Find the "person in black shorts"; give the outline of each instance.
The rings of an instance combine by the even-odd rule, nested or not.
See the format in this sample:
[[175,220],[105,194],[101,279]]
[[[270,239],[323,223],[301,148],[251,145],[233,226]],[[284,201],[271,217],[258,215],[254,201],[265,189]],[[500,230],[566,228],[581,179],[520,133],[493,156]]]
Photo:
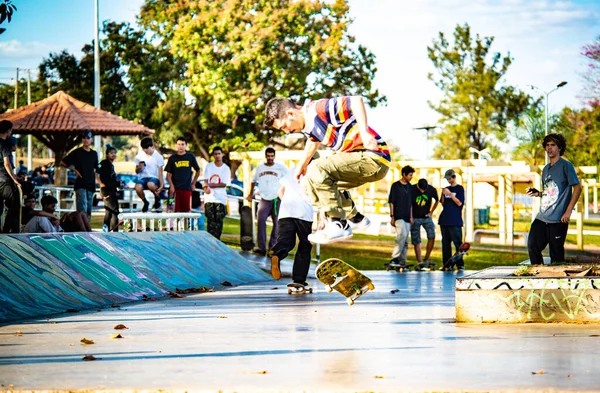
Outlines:
[[[435,224],[433,223],[432,216],[439,202],[439,197],[435,188],[428,184],[427,179],[419,179],[418,183],[412,186],[411,195],[412,202],[413,222],[411,225],[411,239],[415,252],[416,259],[418,264],[425,263],[431,265],[432,263],[430,256],[435,242]],[[424,228],[427,234],[427,243],[425,257],[422,259],[421,244],[421,227]],[[431,206],[434,199],[435,203]]]

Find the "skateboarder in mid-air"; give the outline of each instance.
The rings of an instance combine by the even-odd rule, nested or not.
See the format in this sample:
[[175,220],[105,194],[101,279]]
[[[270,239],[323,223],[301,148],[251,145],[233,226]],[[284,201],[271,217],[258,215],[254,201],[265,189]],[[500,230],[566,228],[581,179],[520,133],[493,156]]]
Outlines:
[[[383,179],[387,173],[390,163],[390,154],[387,145],[379,135],[368,126],[366,112],[362,96],[348,96],[307,102],[301,107],[290,99],[279,97],[271,99],[266,105],[265,114],[265,125],[289,133],[304,133],[308,138],[305,148],[305,154],[296,172],[296,178],[306,174],[302,181],[302,187],[311,198],[313,205],[317,206],[326,218],[319,223],[319,230],[308,237],[311,242],[324,244],[352,237],[352,227],[365,227],[370,223],[368,219],[358,212],[348,194],[339,192]],[[310,161],[320,144],[330,147],[337,153],[316,160],[309,166]]]
[[307,237],[311,233],[314,213],[310,200],[303,192],[294,175],[294,171],[289,171],[280,181],[279,197],[281,201],[279,215],[279,228],[277,241],[273,249],[273,254],[271,258],[271,274],[277,280],[281,278],[280,263],[296,245],[296,236],[299,241],[298,248],[295,256],[292,275],[293,283],[305,286],[310,264],[312,246]]

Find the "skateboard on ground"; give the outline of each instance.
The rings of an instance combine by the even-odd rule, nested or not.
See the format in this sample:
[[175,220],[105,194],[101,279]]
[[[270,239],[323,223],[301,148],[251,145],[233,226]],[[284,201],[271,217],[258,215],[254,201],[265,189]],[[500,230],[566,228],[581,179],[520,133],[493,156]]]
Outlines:
[[392,265],[389,263],[384,264],[386,271],[394,270],[398,272],[407,272],[411,270],[409,269],[415,265],[412,264],[408,264],[399,266],[397,265]]
[[371,280],[353,267],[339,259],[332,258],[324,261],[317,266],[315,272],[316,278],[325,285],[326,290],[329,292],[335,290],[346,297],[346,301],[349,305],[353,305],[355,300],[366,293],[366,292],[375,288]]
[[470,244],[468,243],[463,243],[459,248],[455,254],[449,259],[444,264],[440,269],[441,270],[447,270],[452,271],[459,261],[461,261],[463,257],[467,253],[470,248]]
[[252,215],[252,209],[248,206],[242,206],[240,213],[240,243],[241,249],[245,251],[249,251],[253,249],[254,245],[253,240]]
[[414,270],[417,271],[431,271],[435,270],[435,264],[433,263],[418,263]]
[[293,283],[293,282],[287,285],[288,289],[288,294],[293,295],[298,295],[302,294],[311,293],[313,292],[312,288],[306,286],[299,283]]

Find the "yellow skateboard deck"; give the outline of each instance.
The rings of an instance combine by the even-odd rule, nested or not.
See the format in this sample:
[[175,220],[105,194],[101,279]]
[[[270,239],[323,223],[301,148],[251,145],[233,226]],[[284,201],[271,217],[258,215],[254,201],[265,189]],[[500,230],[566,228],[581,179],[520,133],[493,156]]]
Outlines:
[[334,290],[345,296],[348,304],[353,305],[355,300],[370,290],[374,290],[374,286],[371,280],[360,272],[350,265],[339,259],[332,258],[324,261],[317,266],[315,272],[316,278],[325,285],[326,290],[330,292]]

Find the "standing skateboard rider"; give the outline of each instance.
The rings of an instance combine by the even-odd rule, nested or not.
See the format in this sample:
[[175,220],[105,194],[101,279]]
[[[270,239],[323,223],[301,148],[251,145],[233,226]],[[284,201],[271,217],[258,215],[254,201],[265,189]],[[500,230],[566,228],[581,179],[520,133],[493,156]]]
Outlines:
[[287,168],[281,164],[275,162],[275,151],[271,146],[265,150],[265,162],[258,165],[252,179],[250,191],[247,199],[251,203],[256,183],[259,183],[260,200],[258,204],[257,217],[258,224],[257,245],[253,252],[260,255],[266,255],[267,251],[266,244],[266,220],[270,216],[272,220],[273,226],[270,238],[268,250],[272,249],[277,239],[279,202],[278,193],[280,180],[287,174]]
[[549,251],[551,262],[565,262],[564,244],[572,211],[580,196],[582,188],[573,165],[562,157],[566,149],[566,138],[562,135],[553,133],[546,136],[543,141],[543,146],[548,155],[549,162],[542,170],[542,192],[532,188],[527,188],[527,194],[533,197],[542,197],[540,211],[531,225],[528,241],[528,249],[531,265],[543,265],[542,251],[549,245]]
[[[416,259],[418,264],[423,263],[432,264],[430,257],[435,241],[435,226],[432,219],[433,214],[439,202],[439,198],[435,188],[428,184],[427,179],[420,179],[417,184],[412,186],[411,194],[412,200],[413,223],[411,225],[411,240],[414,247]],[[421,246],[421,226],[425,229],[427,236],[426,254],[422,259]],[[435,204],[431,205],[433,200],[435,200]]]
[[[165,167],[167,174],[167,180],[170,186],[169,191],[169,195],[170,199],[174,197],[175,201],[174,212],[191,212],[192,191],[195,190],[195,185],[200,174],[200,168],[194,155],[187,151],[187,142],[185,138],[179,137],[176,143],[176,153],[170,156]],[[195,174],[192,177],[192,168]]]
[[271,258],[271,272],[273,277],[277,280],[281,277],[280,267],[280,263],[296,245],[296,238],[298,238],[298,248],[294,260],[292,276],[293,282],[299,284],[306,285],[306,280],[310,266],[312,245],[308,239],[308,235],[311,233],[314,213],[310,198],[304,194],[294,175],[294,171],[289,171],[280,181],[281,187],[279,193],[281,201],[279,216],[279,230],[276,244],[273,249],[273,254]]
[[[326,243],[352,237],[351,223],[365,227],[369,224],[369,220],[357,211],[348,193],[342,196],[341,190],[347,190],[384,178],[388,171],[390,163],[390,154],[387,145],[379,135],[368,126],[366,112],[362,96],[347,96],[313,101],[308,100],[302,107],[290,99],[279,97],[271,99],[266,105],[265,114],[265,125],[290,133],[302,133],[307,136],[304,158],[300,161],[296,175],[298,179],[303,175],[302,185],[312,200],[313,205],[317,206],[327,219],[321,220],[318,231],[308,237],[314,243]],[[320,144],[330,147],[336,152],[332,156],[317,159],[309,166],[310,161]]]

